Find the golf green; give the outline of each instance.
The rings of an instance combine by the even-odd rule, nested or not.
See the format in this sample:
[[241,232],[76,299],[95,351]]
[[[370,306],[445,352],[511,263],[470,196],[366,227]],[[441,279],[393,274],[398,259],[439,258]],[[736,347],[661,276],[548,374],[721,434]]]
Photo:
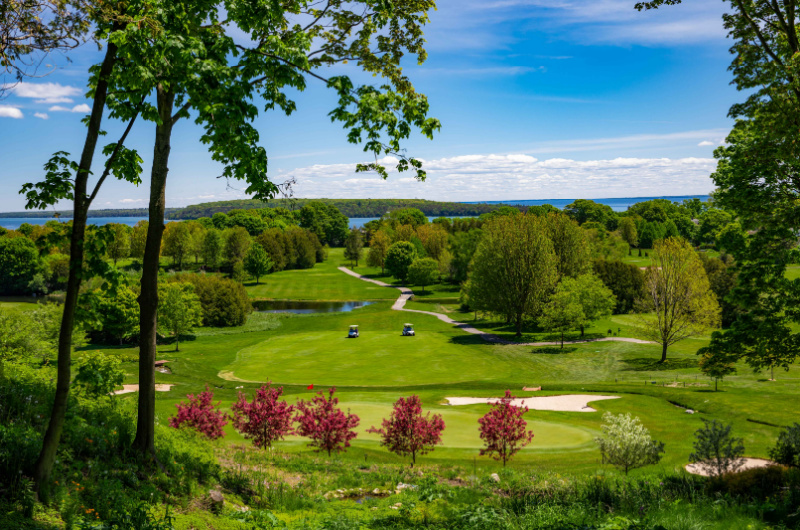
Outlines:
[[347,339],[346,331],[320,331],[279,335],[238,351],[235,361],[226,367],[220,374],[226,378],[252,382],[272,381],[283,384],[308,384],[350,386],[379,386],[437,384],[490,379],[496,374],[509,375],[515,368],[504,360],[487,353],[488,347],[460,346],[452,344],[452,334],[432,332],[414,337],[402,337],[399,331],[391,332],[368,331],[362,328],[361,338]]

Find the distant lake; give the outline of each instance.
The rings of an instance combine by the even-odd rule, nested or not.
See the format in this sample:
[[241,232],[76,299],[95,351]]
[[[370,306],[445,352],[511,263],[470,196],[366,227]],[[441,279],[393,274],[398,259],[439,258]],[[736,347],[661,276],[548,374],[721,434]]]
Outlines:
[[[44,225],[47,221],[56,220],[65,222],[72,219],[62,217],[58,219],[51,218],[0,218],[0,226],[10,230],[15,230],[19,228],[21,224],[26,223],[33,225]],[[114,223],[125,224],[133,227],[139,221],[149,219],[146,217],[89,217],[86,222],[91,225],[102,225],[110,223]]]
[[[613,198],[590,199],[597,203],[604,204],[610,206],[612,210],[620,212],[625,211],[631,206],[637,203],[657,199],[667,199],[673,202],[682,202],[683,200],[695,198],[705,201],[709,199],[709,195],[686,195],[682,196],[663,196],[641,197]],[[573,202],[575,199],[544,199],[542,200],[517,200],[468,202],[467,204],[500,204],[530,206],[548,204],[561,209]]]
[[[596,202],[610,206],[612,210],[620,212],[625,211],[634,204],[655,199],[667,199],[674,202],[681,202],[686,199],[697,198],[703,201],[708,200],[709,195],[686,195],[678,196],[638,197],[590,199]],[[576,199],[544,199],[542,200],[514,200],[473,202],[465,204],[500,204],[530,206],[548,204],[562,209]],[[147,220],[147,217],[88,217],[88,223],[94,225],[101,225],[109,223],[118,223],[132,226],[141,220]],[[18,229],[22,223],[28,223],[34,225],[40,225],[55,218],[0,218],[0,226],[7,229]],[[377,216],[368,218],[349,218],[349,226],[362,227],[368,222],[379,219]],[[450,216],[451,219],[462,218],[457,216]],[[432,216],[427,219],[432,220],[437,217]],[[67,221],[67,218],[61,218],[60,221]]]

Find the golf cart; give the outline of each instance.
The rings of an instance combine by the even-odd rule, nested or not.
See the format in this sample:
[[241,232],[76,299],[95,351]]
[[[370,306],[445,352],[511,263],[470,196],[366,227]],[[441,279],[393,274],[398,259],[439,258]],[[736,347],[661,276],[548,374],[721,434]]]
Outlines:
[[404,336],[415,336],[415,332],[411,323],[405,323],[402,332],[403,337]]
[[348,338],[358,338],[359,336],[358,325],[351,325],[349,329]]

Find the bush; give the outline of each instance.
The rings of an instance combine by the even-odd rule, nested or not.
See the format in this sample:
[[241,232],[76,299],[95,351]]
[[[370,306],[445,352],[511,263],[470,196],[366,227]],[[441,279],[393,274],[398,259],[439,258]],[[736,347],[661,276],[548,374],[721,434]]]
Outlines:
[[730,472],[734,472],[740,468],[744,462],[742,456],[744,452],[744,447],[742,439],[731,436],[732,426],[724,424],[716,420],[708,420],[703,418],[704,425],[695,432],[694,452],[689,456],[691,462],[699,463],[710,475],[718,477]]
[[615,314],[632,312],[636,299],[640,297],[644,287],[644,274],[636,265],[624,263],[620,261],[611,261],[601,259],[593,261],[593,267],[595,274],[612,292],[616,298]]
[[204,326],[221,327],[241,326],[245,323],[249,314],[252,310],[252,305],[245,289],[242,285],[234,281],[216,276],[193,274],[174,275],[173,281],[188,282],[194,285],[196,294],[200,300],[203,313],[203,322]]
[[751,498],[763,500],[778,494],[786,484],[786,472],[779,466],[770,466],[761,468],[753,468],[734,473],[724,474],[718,481],[713,481],[710,485],[712,491],[726,493],[733,496]]
[[29,287],[37,274],[46,273],[45,268],[40,258],[36,245],[30,240],[24,237],[18,237],[10,238],[6,236],[0,238],[0,280],[0,294],[9,295],[27,294],[31,292]]
[[228,422],[226,413],[219,411],[219,401],[215,406],[212,402],[213,394],[206,385],[205,391],[197,395],[187,394],[188,404],[182,402],[176,405],[178,412],[176,416],[170,417],[169,423],[172,428],[179,428],[184,425],[195,430],[211,439],[215,439],[225,436],[223,428]]
[[770,450],[770,458],[777,463],[796,468],[800,468],[800,424],[796,423],[783,429],[779,434],[775,447]]
[[89,395],[94,397],[109,396],[117,386],[121,385],[124,379],[124,372],[120,367],[121,362],[118,358],[105,355],[98,351],[85,353],[78,363],[78,368],[74,383],[77,387],[82,389]]

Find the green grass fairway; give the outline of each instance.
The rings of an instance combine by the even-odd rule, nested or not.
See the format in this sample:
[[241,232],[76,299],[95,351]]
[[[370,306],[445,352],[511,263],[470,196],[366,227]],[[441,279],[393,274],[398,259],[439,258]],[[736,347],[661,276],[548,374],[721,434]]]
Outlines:
[[245,284],[248,293],[251,298],[267,300],[309,300],[332,301],[389,300],[397,299],[399,292],[395,289],[378,286],[343,273],[336,268],[343,264],[343,248],[330,249],[328,258],[325,262],[316,264],[312,269],[282,271],[262,277],[258,285],[252,280]]

